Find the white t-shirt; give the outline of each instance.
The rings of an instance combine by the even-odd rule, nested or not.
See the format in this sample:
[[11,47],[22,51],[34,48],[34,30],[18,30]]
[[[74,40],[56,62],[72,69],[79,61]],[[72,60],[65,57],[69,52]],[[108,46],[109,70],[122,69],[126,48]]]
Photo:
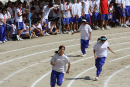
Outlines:
[[[7,20],[7,14],[3,15],[4,14],[0,13],[0,20],[1,18],[4,22],[5,20],[6,18]],[[4,23],[0,21],[0,25],[6,25]]]
[[70,9],[72,7],[71,2],[68,6],[66,2],[65,9],[65,10],[69,10],[67,11],[66,11],[64,15],[65,15],[66,18],[72,17],[71,16],[70,10],[67,9]]
[[36,26],[34,25],[32,29],[35,30],[33,29],[38,28],[42,30],[42,27],[40,23],[38,24],[40,25]]
[[126,2],[126,6],[130,6],[130,0],[125,0]]
[[19,8],[18,7],[15,11],[15,21],[18,22],[23,22],[23,17],[22,16],[18,17],[17,13],[19,12],[20,16],[22,13],[22,9],[21,12]]
[[123,7],[124,10],[126,7],[126,1],[124,0],[122,1]]
[[115,3],[119,3],[120,4],[116,6],[118,7],[121,7],[122,0],[115,0]]
[[57,54],[55,54],[51,60],[50,62],[55,63],[57,64],[53,65],[52,66],[52,70],[56,70],[54,71],[65,73],[66,71],[66,64],[70,63],[70,61],[68,57],[64,54],[61,56],[60,56]]
[[[59,9],[59,7],[54,9],[53,10],[53,17],[56,17],[54,18],[58,17],[59,13],[58,9]],[[54,3],[54,7],[59,5],[55,4]],[[57,10],[56,13],[54,10]]]
[[104,44],[103,44],[99,41],[94,45],[93,49],[97,50],[96,51],[97,58],[98,57],[107,57],[107,49],[109,46],[108,40],[107,42],[106,40]]
[[11,18],[11,14],[7,11],[6,15],[7,13],[7,18],[8,20],[7,21],[11,20],[8,18]]
[[56,25],[52,25],[52,23],[50,22],[48,22],[48,28],[51,28],[52,26],[52,29],[56,27]]
[[100,5],[99,1],[93,1],[92,4],[92,9],[93,11],[95,7],[96,8],[95,11],[97,13],[99,13],[99,9]]
[[65,17],[66,18],[65,14],[66,4],[61,4],[61,9],[63,12],[63,14]]
[[82,11],[82,5],[80,1],[78,4],[77,2],[77,8],[79,17],[83,14],[81,13]]
[[12,28],[13,26],[11,33],[13,34],[17,34],[17,30],[16,25],[12,24]]
[[42,10],[43,14],[42,17],[46,19],[48,19],[49,13],[54,7],[48,8],[48,5],[45,5],[43,8],[43,12]]
[[71,5],[72,8],[71,8],[73,16],[76,16],[77,14],[77,9],[78,11],[77,7],[78,9],[77,4],[77,3],[74,4],[73,2]]
[[80,31],[81,39],[85,40],[89,40],[90,35],[90,31],[91,33],[92,31],[91,27],[87,24],[84,26],[85,25],[80,25],[79,30]]
[[91,2],[88,1],[84,2],[84,9],[83,7],[84,11],[85,14],[89,14],[90,3]]

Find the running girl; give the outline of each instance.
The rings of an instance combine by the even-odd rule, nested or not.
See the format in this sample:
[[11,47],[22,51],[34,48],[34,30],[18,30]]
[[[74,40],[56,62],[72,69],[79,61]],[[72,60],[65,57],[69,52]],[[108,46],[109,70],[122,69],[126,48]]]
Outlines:
[[[54,53],[56,53],[53,57],[50,62],[51,62],[52,67],[51,80],[51,87],[55,87],[56,81],[57,79],[57,85],[60,86],[62,85],[64,77],[64,73],[67,72],[65,73],[69,73],[70,65],[70,61],[68,57],[64,54],[65,48],[66,47],[62,45],[58,48],[60,49]],[[66,72],[66,64],[68,64],[68,68]]]
[[[82,21],[78,31],[76,32],[74,33],[76,33],[80,32],[81,38],[81,50],[83,54],[82,56],[83,58],[86,54],[85,48],[88,48],[89,44],[89,40],[91,40],[92,31],[91,27],[87,24],[86,25],[87,21],[86,19],[82,19]],[[74,34],[73,32],[72,35]]]
[[115,54],[111,49],[109,46],[109,44],[105,36],[101,36],[98,40],[98,42],[94,45],[93,49],[94,49],[93,53],[94,52],[95,61],[95,65],[97,69],[96,76],[95,80],[98,80],[99,75],[102,71],[102,66],[104,65],[106,57],[107,57],[107,48],[113,53]]

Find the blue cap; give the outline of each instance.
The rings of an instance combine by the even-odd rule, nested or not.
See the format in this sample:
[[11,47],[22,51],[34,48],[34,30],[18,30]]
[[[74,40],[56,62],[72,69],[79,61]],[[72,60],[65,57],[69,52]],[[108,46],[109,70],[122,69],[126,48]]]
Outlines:
[[100,38],[101,41],[106,41],[106,38]]

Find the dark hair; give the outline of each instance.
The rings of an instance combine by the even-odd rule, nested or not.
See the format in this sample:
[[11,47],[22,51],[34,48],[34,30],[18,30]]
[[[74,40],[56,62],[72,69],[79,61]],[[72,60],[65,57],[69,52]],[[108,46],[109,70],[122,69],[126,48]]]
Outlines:
[[49,2],[49,6],[52,7],[53,7],[53,3],[51,2]]
[[31,10],[35,10],[36,8],[35,7],[31,7]]
[[[65,46],[61,45],[60,47],[59,45],[59,49],[64,48],[65,51]],[[59,51],[59,50],[54,52],[57,54]]]
[[22,4],[21,0],[19,3],[18,1],[18,5]]
[[4,10],[5,11],[7,12],[7,9],[5,8],[3,8],[2,10],[2,14]]
[[29,20],[27,19],[26,18],[25,23],[29,23]]
[[1,5],[0,8],[1,11],[3,9]]
[[6,10],[9,6],[7,5],[5,5]]
[[36,21],[35,19],[34,24],[38,23],[37,19]]
[[114,2],[112,1],[109,3],[112,4]]
[[100,41],[98,40],[104,41],[106,40],[102,40],[101,39],[102,38],[106,38],[107,41],[107,38],[105,36],[101,36],[100,38],[99,37],[97,41]]

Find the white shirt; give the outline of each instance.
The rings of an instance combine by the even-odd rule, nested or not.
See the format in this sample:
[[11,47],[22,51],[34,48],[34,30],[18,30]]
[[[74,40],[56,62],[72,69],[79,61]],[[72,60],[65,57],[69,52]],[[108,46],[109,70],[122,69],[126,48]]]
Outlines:
[[42,10],[43,14],[42,17],[46,19],[48,19],[49,13],[54,7],[48,8],[48,5],[45,5],[43,8],[43,12]]
[[87,24],[84,26],[85,25],[80,25],[79,30],[80,31],[81,39],[85,40],[89,40],[90,35],[90,31],[91,33],[92,31],[91,27]]
[[73,2],[71,5],[72,8],[71,8],[73,16],[76,16],[77,14],[78,9],[77,8],[77,3],[74,4]]
[[83,14],[81,13],[82,11],[82,5],[80,1],[78,4],[77,2],[77,8],[79,17]]
[[84,6],[83,10],[84,8],[84,12],[85,14],[89,14],[89,12],[90,2],[89,1],[85,1],[87,2],[84,2]]
[[65,12],[66,4],[61,4],[61,10],[63,11],[63,15],[65,16],[66,19]]
[[[53,16],[54,18],[58,17],[59,13],[59,10],[58,12],[59,7],[54,9],[53,8]],[[55,4],[54,3],[54,7],[59,5]],[[56,12],[54,10],[58,10]]]
[[116,6],[118,7],[121,7],[122,0],[115,0],[115,3],[119,3],[120,4]]
[[109,46],[108,40],[107,42],[106,40],[104,44],[102,44],[99,40],[94,46],[93,48],[97,51],[96,52],[97,57],[107,57],[107,49]]
[[71,16],[70,10],[67,9],[70,9],[72,7],[71,2],[68,6],[66,2],[65,9],[65,10],[69,10],[67,11],[66,11],[64,15],[65,15],[66,18],[72,17]]
[[68,57],[64,54],[61,56],[60,56],[57,54],[55,54],[51,60],[50,62],[55,63],[57,64],[53,65],[52,66],[52,70],[54,70],[58,72],[65,73],[66,71],[66,64],[70,63],[70,61]]
[[122,1],[123,7],[124,10],[126,7],[126,1],[124,0]]
[[19,8],[18,7],[15,11],[15,21],[18,22],[23,22],[23,17],[22,16],[18,17],[17,13],[19,12],[20,16],[22,13],[22,9],[21,12]]
[[126,6],[130,6],[130,0],[125,0],[126,2]]
[[52,23],[50,22],[48,22],[48,28],[50,29],[52,26],[52,29],[56,27],[56,25],[52,25]]
[[[6,21],[4,20],[7,19],[7,14],[3,15],[4,14],[0,13],[0,19],[2,19],[2,21]],[[6,25],[4,23],[0,21],[0,25]],[[4,17],[5,17],[5,18],[4,19]]]
[[99,1],[93,1],[92,4],[92,9],[93,11],[96,6],[95,12],[98,13],[99,13],[99,9],[100,5]]
[[6,15],[7,13],[7,18],[8,20],[7,21],[11,20],[8,18],[11,18],[11,14],[7,11]]
[[38,28],[42,30],[42,27],[40,23],[38,24],[40,25],[36,26],[34,25],[32,29],[33,30],[36,28]]
[[12,24],[12,28],[13,26],[11,33],[13,34],[17,34],[17,32],[16,25]]

